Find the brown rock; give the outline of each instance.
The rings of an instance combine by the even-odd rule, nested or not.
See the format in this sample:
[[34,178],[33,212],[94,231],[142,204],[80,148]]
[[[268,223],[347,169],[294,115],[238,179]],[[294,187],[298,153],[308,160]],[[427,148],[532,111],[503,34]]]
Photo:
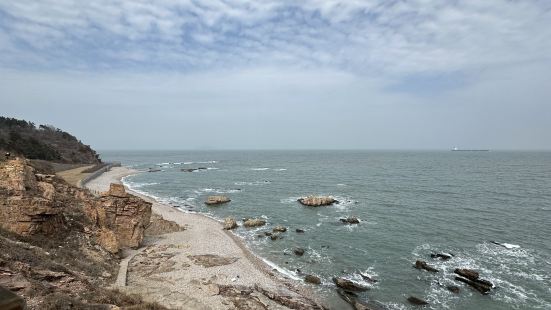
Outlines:
[[293,253],[298,256],[303,256],[305,252],[306,251],[302,248],[295,248],[294,250],[293,248]]
[[321,279],[319,277],[312,275],[306,275],[304,278],[305,282],[319,285],[320,283],[321,285]]
[[460,288],[458,286],[450,285],[446,287],[449,291],[454,293],[457,294],[460,292]]
[[224,196],[209,196],[205,202],[206,205],[217,205],[227,203],[231,201],[228,197]]
[[479,277],[479,273],[473,270],[469,269],[464,269],[458,268],[454,270],[454,274],[455,273],[470,280],[477,280]]
[[231,218],[232,217],[228,217],[224,219],[223,229],[224,228],[226,230],[230,230],[238,227],[238,225],[235,219]]
[[356,292],[366,291],[369,289],[354,282],[347,279],[341,278],[333,278],[333,282],[335,283],[337,287],[341,288],[347,291]]
[[120,246],[116,236],[114,232],[112,230],[106,229],[101,229],[98,233],[97,239],[97,243],[109,252],[114,254],[119,252],[118,251],[120,250]]
[[272,231],[275,232],[286,232],[287,230],[287,228],[280,225],[279,225],[275,227],[274,227]]
[[243,226],[248,227],[257,227],[262,226],[266,224],[266,221],[262,219],[248,219],[244,222]]
[[359,224],[360,222],[357,217],[352,217],[354,216],[346,218],[341,218],[340,221],[346,224]]
[[179,225],[173,221],[166,220],[160,216],[152,213],[150,223],[145,231],[145,236],[154,236],[161,235],[169,233],[181,231],[185,230],[185,228]]
[[427,262],[419,260],[417,260],[414,267],[418,269],[423,269],[430,272],[439,272],[438,270],[428,265]]
[[307,197],[303,197],[298,199],[298,202],[302,204],[302,205],[315,207],[322,206],[326,206],[331,205],[338,202],[332,197],[328,196],[309,196]]
[[128,195],[125,190],[124,186],[125,185],[112,183],[111,182],[109,191],[106,192],[101,195],[104,196],[110,196],[115,197],[124,198],[128,197],[129,193]]

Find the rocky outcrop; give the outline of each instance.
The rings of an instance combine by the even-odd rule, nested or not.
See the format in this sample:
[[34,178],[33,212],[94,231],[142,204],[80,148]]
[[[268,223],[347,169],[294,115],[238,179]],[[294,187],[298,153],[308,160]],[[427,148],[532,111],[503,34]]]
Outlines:
[[256,219],[248,219],[244,220],[243,226],[248,227],[257,227],[262,226],[266,224],[266,221],[262,219],[258,219],[258,218]]
[[177,224],[176,222],[167,220],[156,214],[152,213],[151,216],[150,222],[145,231],[145,236],[154,236],[181,231],[185,230],[185,228]]
[[366,291],[369,289],[368,288],[354,282],[350,280],[342,278],[333,278],[333,281],[337,287],[341,288],[347,291],[354,292],[359,292]]
[[321,284],[321,279],[319,277],[312,275],[306,275],[304,278],[304,280],[305,282],[318,285]]
[[227,203],[231,201],[228,197],[224,196],[209,196],[205,202],[206,205],[217,205]]
[[286,232],[287,230],[287,228],[283,226],[279,225],[275,227],[274,227],[272,231],[275,232]]
[[230,217],[224,219],[223,228],[226,230],[230,230],[238,227],[238,225],[235,219]]
[[126,193],[123,186],[116,184],[111,184],[109,192],[103,193],[92,210],[89,210],[89,215],[95,222],[98,227],[107,228],[114,232],[121,247],[137,248],[144,238],[144,233],[150,222],[151,212],[151,203],[147,202],[140,198]]
[[417,260],[414,267],[417,269],[422,269],[431,272],[439,272],[437,269],[430,266],[429,266],[427,262],[419,260]]
[[479,278],[479,273],[473,270],[469,269],[462,269],[458,268],[453,271],[460,276],[456,277],[455,276],[455,280],[465,283],[469,285],[484,295],[489,294],[491,290],[494,286],[490,281]]
[[302,204],[302,205],[314,207],[325,206],[331,205],[339,202],[330,196],[309,196],[307,197],[303,197],[298,199],[298,202]]
[[4,229],[20,235],[32,235],[39,234],[50,235],[63,230],[64,226],[63,208],[55,199],[55,189],[53,185],[43,181],[47,178],[37,178],[32,167],[27,164],[25,160],[21,159],[14,159],[1,164],[0,169],[0,227]]

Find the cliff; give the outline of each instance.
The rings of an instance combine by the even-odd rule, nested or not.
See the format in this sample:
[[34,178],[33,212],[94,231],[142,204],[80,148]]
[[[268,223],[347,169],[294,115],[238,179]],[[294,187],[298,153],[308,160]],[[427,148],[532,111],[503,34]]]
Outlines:
[[121,306],[142,305],[142,309],[163,308],[144,303],[139,297],[126,295],[117,291],[106,289],[113,281],[116,276],[119,260],[117,253],[124,247],[138,247],[143,238],[144,231],[149,224],[151,213],[151,204],[124,192],[124,188],[115,186],[101,197],[95,197],[89,191],[71,186],[54,175],[39,174],[24,158],[0,162],[0,250],[0,285],[9,289],[25,299],[30,309],[54,309],[71,307],[85,308],[91,305],[112,305]]

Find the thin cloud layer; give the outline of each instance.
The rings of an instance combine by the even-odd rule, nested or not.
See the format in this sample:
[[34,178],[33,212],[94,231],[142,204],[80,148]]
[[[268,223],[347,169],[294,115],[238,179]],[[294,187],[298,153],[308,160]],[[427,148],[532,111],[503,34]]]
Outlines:
[[330,68],[365,75],[387,75],[393,77],[447,73],[525,62],[548,60],[551,47],[551,3],[544,1],[429,1],[425,0],[407,1],[234,1],[103,1],[52,0],[48,1],[4,1],[0,3],[0,65],[12,68],[60,68],[74,70],[167,70],[185,72],[208,70],[213,67],[230,69],[260,66],[290,66],[300,68]]

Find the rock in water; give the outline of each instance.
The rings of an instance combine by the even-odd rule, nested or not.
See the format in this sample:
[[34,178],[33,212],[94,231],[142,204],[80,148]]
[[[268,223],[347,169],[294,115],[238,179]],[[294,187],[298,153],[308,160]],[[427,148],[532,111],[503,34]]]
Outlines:
[[293,248],[293,253],[298,256],[303,256],[305,252],[306,251],[302,248],[295,248],[294,250]]
[[422,299],[412,296],[411,296],[407,299],[411,304],[416,305],[427,305],[430,304],[426,301]]
[[287,228],[280,225],[277,226],[273,228],[273,232],[286,232],[287,230]]
[[297,228],[295,231],[297,232],[295,233],[302,233],[306,232],[302,229]]
[[333,282],[337,285],[336,286],[350,292],[357,292],[366,291],[369,289],[366,287],[362,286],[347,279],[341,278],[333,278]]
[[298,202],[302,204],[302,205],[315,207],[322,206],[326,206],[331,205],[338,202],[333,197],[329,196],[309,196],[307,197],[303,197],[298,199]]
[[473,281],[478,279],[479,277],[479,273],[473,270],[469,269],[462,269],[458,268],[454,270],[454,274],[455,273],[463,277]]
[[262,226],[266,224],[266,221],[262,219],[246,219],[243,225],[246,227],[257,227]]
[[448,260],[452,258],[453,256],[453,255],[445,253],[433,253],[432,255],[431,253],[431,258],[439,258],[443,260]]
[[357,217],[350,216],[352,217],[345,218],[341,218],[340,221],[346,224],[359,224],[360,222]]
[[304,279],[305,281],[305,282],[319,285],[320,283],[321,285],[321,279],[319,277],[312,275],[306,275]]
[[230,230],[238,227],[238,225],[235,219],[231,218],[232,217],[228,217],[224,219],[223,229],[224,228],[226,230]]
[[428,265],[425,261],[417,260],[414,267],[418,269],[423,269],[430,272],[439,272],[438,270]]
[[217,205],[227,203],[231,201],[228,197],[224,196],[209,196],[205,202],[206,205]]
[[457,294],[460,292],[460,288],[458,286],[450,285],[446,287],[449,291],[454,293]]

